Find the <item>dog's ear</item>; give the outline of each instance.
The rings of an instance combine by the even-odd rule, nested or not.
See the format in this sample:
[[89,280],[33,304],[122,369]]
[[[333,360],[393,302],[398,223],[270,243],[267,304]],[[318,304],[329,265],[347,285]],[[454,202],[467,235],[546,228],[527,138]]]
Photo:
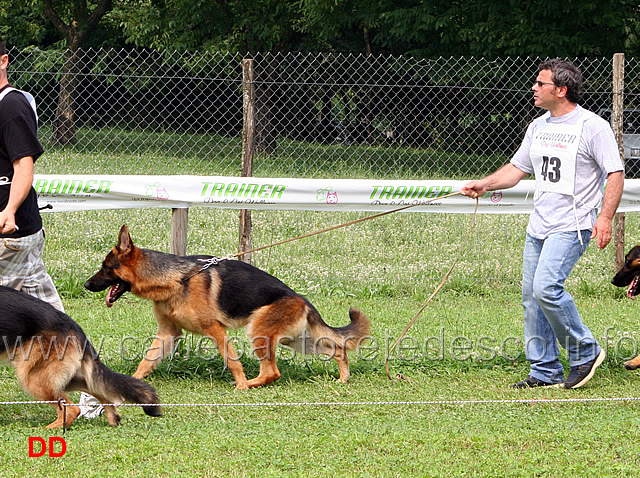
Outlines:
[[119,240],[117,248],[122,254],[128,252],[132,249],[133,245],[129,231],[129,229],[125,224],[121,228],[119,235]]

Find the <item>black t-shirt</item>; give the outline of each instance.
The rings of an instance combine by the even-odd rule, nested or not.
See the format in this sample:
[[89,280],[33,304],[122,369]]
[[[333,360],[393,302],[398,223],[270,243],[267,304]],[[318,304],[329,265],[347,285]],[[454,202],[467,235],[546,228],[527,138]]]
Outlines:
[[[14,172],[13,167],[13,161],[31,155],[35,161],[44,151],[37,137],[37,121],[33,109],[23,94],[18,91],[9,91],[0,102],[0,184],[3,178],[12,182]],[[16,213],[16,220],[19,230],[11,234],[0,234],[0,237],[24,237],[38,232],[42,227],[42,222],[37,203],[37,195],[32,186],[29,194]],[[0,211],[5,208],[9,199],[10,185],[0,185]]]

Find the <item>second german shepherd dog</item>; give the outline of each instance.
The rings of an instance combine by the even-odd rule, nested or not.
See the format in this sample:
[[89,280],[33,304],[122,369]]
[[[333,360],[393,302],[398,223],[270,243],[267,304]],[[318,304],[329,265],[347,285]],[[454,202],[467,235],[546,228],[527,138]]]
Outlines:
[[[612,284],[618,287],[627,287],[627,296],[633,300],[640,292],[640,245],[636,245],[629,251],[625,257],[625,262],[619,271],[615,275],[612,280]],[[630,370],[634,370],[640,367],[640,354],[634,358],[624,363],[624,367]]]
[[[370,320],[356,308],[350,308],[350,324],[340,328],[331,327],[324,322],[315,307],[305,298],[271,275],[242,261],[226,259],[218,260],[210,256],[181,256],[140,248],[133,244],[127,225],[120,229],[118,244],[108,253],[99,272],[86,281],[85,288],[95,292],[110,288],[106,298],[107,305],[111,306],[124,292],[130,291],[136,296],[152,300],[154,313],[158,324],[157,336],[136,370],[134,377],[144,378],[152,372],[162,358],[172,351],[183,330],[210,337],[216,344],[234,378],[236,388],[242,390],[269,384],[281,376],[276,363],[276,346],[282,344],[304,354],[323,354],[334,358],[338,364],[341,382],[347,382],[350,376],[346,351],[355,349],[370,334]],[[254,353],[260,361],[260,373],[249,381],[226,333],[227,329],[246,327]]]
[[[112,371],[98,359],[98,355],[79,325],[68,316],[44,301],[7,287],[0,285],[0,359],[8,360],[15,369],[17,377],[23,389],[40,401],[58,401],[62,399],[68,404],[72,403],[64,392],[71,391],[84,391],[92,395],[104,404],[118,404],[126,401],[143,404],[158,404],[158,397],[153,387],[138,379]],[[56,402],[57,419],[46,428],[68,427],[80,415],[80,408],[75,405],[62,405]],[[120,417],[114,406],[107,406],[104,410],[110,425],[115,426],[120,423]],[[160,407],[155,405],[143,406],[144,412],[152,417],[161,415]]]

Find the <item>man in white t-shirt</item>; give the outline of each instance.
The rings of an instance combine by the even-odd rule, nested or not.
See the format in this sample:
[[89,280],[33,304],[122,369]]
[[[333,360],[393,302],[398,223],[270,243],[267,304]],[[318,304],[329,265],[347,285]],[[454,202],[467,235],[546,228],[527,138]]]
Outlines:
[[[591,240],[596,238],[599,249],[605,248],[612,239],[612,221],[621,198],[624,182],[624,168],[613,132],[605,120],[581,107],[582,74],[572,63],[557,59],[542,62],[532,88],[535,106],[548,110],[545,114],[531,123],[520,147],[509,163],[485,178],[467,183],[461,190],[461,194],[474,198],[480,197],[486,192],[512,187],[529,174],[535,174],[536,190],[534,206],[527,229],[523,260],[522,300],[524,311],[525,352],[530,365],[530,372],[526,379],[513,385],[512,388],[528,388],[546,386],[580,387],[589,381],[605,357],[605,351],[582,321],[573,298],[564,288],[564,282]],[[559,357],[559,344],[566,349],[571,370],[566,379]]]

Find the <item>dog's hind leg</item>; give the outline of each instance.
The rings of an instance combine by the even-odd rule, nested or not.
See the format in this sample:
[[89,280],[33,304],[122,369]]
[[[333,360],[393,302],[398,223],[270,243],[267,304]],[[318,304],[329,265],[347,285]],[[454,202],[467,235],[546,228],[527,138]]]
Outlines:
[[[255,312],[248,330],[252,345],[253,352],[260,361],[260,371],[258,376],[247,383],[250,388],[257,387],[271,383],[279,379],[281,375],[277,366],[276,355],[277,346],[280,342],[297,350],[299,348],[303,349],[309,344],[305,343],[309,337],[305,335],[307,323],[308,306],[302,298],[298,296],[284,298],[260,309]],[[295,343],[302,344],[296,348]],[[309,346],[313,349],[313,343]]]
[[348,357],[345,349],[339,346],[336,346],[335,352],[333,355],[334,361],[335,359],[337,363],[339,368],[339,377],[338,381],[342,383],[348,383],[350,376],[350,371],[348,361]]
[[57,415],[57,419],[48,425],[46,428],[51,429],[64,427],[68,429],[71,425],[80,414],[81,410],[77,405],[73,405],[68,396],[64,393],[49,387],[47,382],[32,378],[31,377],[28,383],[23,383],[23,388],[37,400],[44,401],[56,401],[52,405],[56,411]]
[[640,368],[640,355],[639,355],[634,358],[628,361],[623,364],[626,369],[631,370],[635,370],[639,368]]
[[339,369],[339,377],[338,382],[344,383],[348,383],[350,377],[350,373],[347,352],[344,342],[342,345],[336,341],[325,337],[323,338],[316,339],[314,343],[314,353],[318,355],[324,355],[335,360],[337,362]]
[[[79,367],[79,361],[73,357],[72,353],[66,354],[63,360],[57,360],[53,357],[44,356],[40,348],[32,348],[30,354],[24,354],[16,360],[12,361],[16,371],[16,376],[24,391],[33,396],[36,400],[50,402],[57,402],[52,404],[57,413],[57,419],[45,428],[51,428],[69,427],[80,414],[80,408],[72,403],[64,391]],[[49,343],[45,342],[43,348],[50,347]]]
[[279,379],[281,375],[278,369],[275,357],[276,353],[277,337],[271,337],[259,336],[252,339],[252,347],[254,353],[260,362],[260,370],[259,374],[256,378],[249,380],[247,384],[249,388],[257,387],[271,383]]
[[52,404],[57,412],[57,419],[45,427],[48,429],[52,429],[64,427],[69,428],[81,412],[80,408],[76,405],[71,405],[71,402],[65,394],[61,394],[56,398],[52,397],[42,400],[57,400],[62,399],[65,403]]
[[225,328],[218,322],[214,322],[211,326],[203,330],[204,334],[211,338],[216,344],[225,364],[229,369],[235,381],[235,388],[239,390],[244,390],[249,389],[243,367],[239,360],[233,347],[227,336]]
[[104,406],[104,412],[108,422],[110,426],[115,427],[121,424],[121,417],[117,410],[117,408],[113,405],[115,401],[103,396],[98,394],[94,394],[95,398],[103,404],[109,404],[108,406]]

